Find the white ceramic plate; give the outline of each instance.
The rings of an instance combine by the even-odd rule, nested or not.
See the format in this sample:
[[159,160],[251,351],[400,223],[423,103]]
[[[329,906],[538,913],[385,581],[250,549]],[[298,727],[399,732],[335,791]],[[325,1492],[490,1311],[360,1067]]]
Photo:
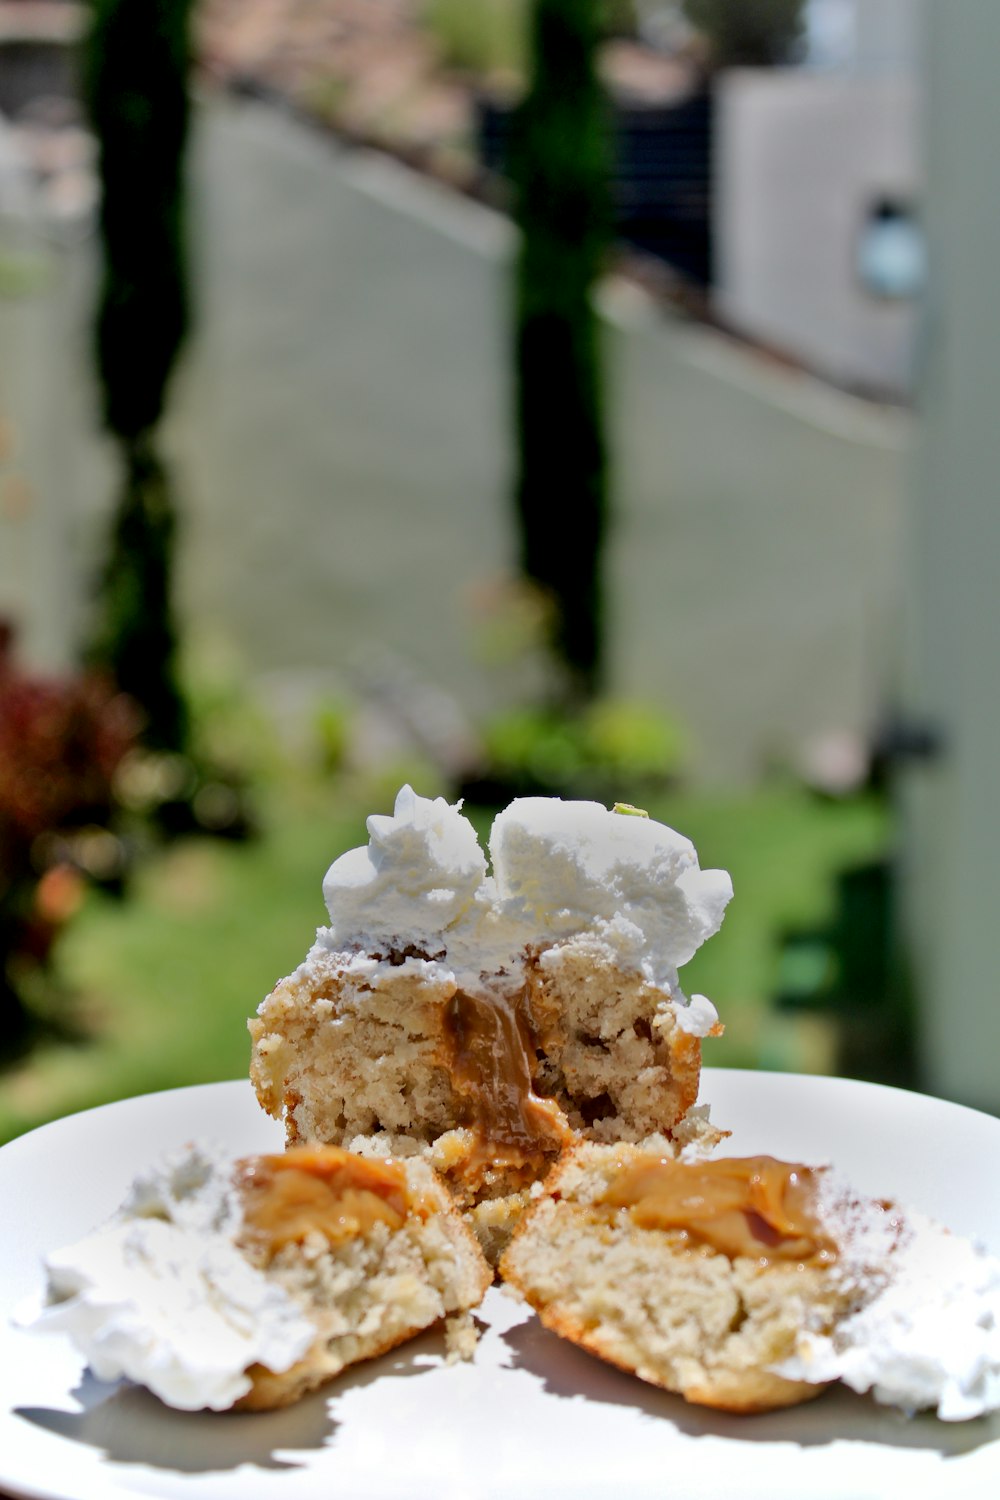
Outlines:
[[[474,1363],[448,1367],[440,1334],[428,1334],[285,1411],[267,1414],[183,1414],[166,1409],[141,1389],[95,1383],[62,1337],[29,1335],[9,1326],[10,1310],[39,1289],[41,1254],[86,1232],[116,1207],[130,1178],[153,1157],[196,1136],[214,1139],[238,1153],[281,1147],[281,1132],[258,1108],[247,1083],[232,1082],[140,1097],[53,1123],[0,1149],[0,1481],[12,1494],[56,1500],[180,1497],[184,1500],[549,1500],[644,1500],[870,1500],[884,1496],[994,1500],[1000,1493],[1000,1414],[961,1425],[903,1416],[837,1387],[808,1405],[763,1417],[736,1418],[694,1407],[616,1371],[545,1331],[525,1309],[493,1289],[482,1308],[483,1334]],[[730,1154],[768,1153],[805,1161],[833,1160],[865,1191],[911,1203],[1000,1251],[1000,1120],[923,1096],[843,1080],[706,1069],[701,1090],[717,1123],[732,1128]]]

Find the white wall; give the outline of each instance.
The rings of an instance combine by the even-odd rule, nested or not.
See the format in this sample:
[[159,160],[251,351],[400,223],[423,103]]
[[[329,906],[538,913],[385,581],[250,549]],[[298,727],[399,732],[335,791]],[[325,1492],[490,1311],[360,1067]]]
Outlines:
[[920,0],[854,0],[854,65],[862,69],[894,68],[913,65],[917,62]]
[[882,195],[914,197],[920,185],[917,158],[917,92],[913,80],[900,74],[823,73],[804,70],[738,70],[725,75],[718,85],[715,215],[717,306],[723,318],[736,330],[771,345],[837,381],[862,388],[903,391],[909,383],[914,319],[911,305],[880,301],[862,287],[856,271],[858,236],[869,207]]
[[906,928],[923,1025],[923,1065],[927,1085],[941,1094],[1000,1113],[1000,993],[996,945],[1000,858],[1000,492],[1000,424],[996,397],[1000,378],[1000,296],[997,285],[997,247],[1000,243],[1000,196],[994,190],[1000,122],[996,61],[1000,48],[1000,7],[995,0],[966,0],[946,7],[929,0],[927,62],[927,216],[931,278],[918,398],[920,436],[914,469],[908,577],[907,711],[912,721],[938,729],[944,739],[939,759],[909,768],[904,780]]
[[918,53],[919,15],[921,0],[807,0],[807,65],[867,71],[904,68],[916,65]]

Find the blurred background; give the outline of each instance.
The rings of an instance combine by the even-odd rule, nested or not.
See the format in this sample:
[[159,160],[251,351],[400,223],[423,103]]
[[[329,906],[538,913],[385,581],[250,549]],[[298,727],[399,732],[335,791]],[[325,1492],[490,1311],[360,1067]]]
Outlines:
[[994,189],[1000,6],[984,0],[269,0],[0,0],[0,1139],[104,1099],[244,1073],[247,1014],[302,957],[323,917],[321,875],[407,779],[423,794],[459,798],[482,831],[510,796],[538,793],[636,803],[695,839],[703,864],[731,870],[737,893],[723,928],[681,975],[716,1001],[728,1029],[706,1064],[834,1073],[912,1086],[1000,1113],[1000,1021],[991,948],[998,843],[997,567],[998,196]]

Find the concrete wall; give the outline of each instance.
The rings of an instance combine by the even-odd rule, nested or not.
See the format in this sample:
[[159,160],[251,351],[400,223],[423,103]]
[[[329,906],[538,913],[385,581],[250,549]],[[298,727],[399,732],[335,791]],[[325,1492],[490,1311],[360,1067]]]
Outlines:
[[0,614],[15,621],[31,660],[47,670],[63,670],[71,663],[85,585],[76,554],[79,541],[75,515],[76,465],[97,445],[79,408],[90,381],[81,380],[83,329],[80,323],[79,249],[61,246],[57,235],[46,232],[28,169],[15,145],[13,133],[0,116]]
[[911,199],[919,192],[917,94],[914,80],[897,73],[820,73],[797,70],[737,70],[720,80],[717,99],[715,227],[717,306],[733,328],[778,348],[845,385],[900,391],[908,388],[913,355],[914,313],[910,305],[880,301],[861,286],[856,267],[859,234],[871,205],[885,194]]

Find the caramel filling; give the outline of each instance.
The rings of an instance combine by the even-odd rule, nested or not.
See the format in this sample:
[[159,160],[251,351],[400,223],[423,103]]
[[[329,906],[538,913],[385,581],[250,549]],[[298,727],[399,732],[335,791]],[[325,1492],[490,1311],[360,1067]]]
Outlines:
[[807,1166],[779,1161],[767,1156],[684,1163],[647,1156],[624,1166],[599,1201],[601,1206],[626,1209],[639,1227],[681,1232],[691,1244],[708,1247],[731,1258],[739,1256],[819,1265],[831,1263],[837,1256],[836,1244],[821,1224],[816,1208],[816,1172]]
[[270,1259],[288,1244],[300,1242],[318,1232],[333,1246],[367,1233],[380,1221],[396,1231],[410,1212],[426,1213],[422,1204],[411,1199],[403,1165],[391,1160],[366,1160],[335,1146],[305,1145],[289,1148],[285,1153],[252,1158],[241,1164],[239,1183],[243,1194],[245,1232],[250,1242]]
[[476,1148],[466,1170],[472,1174],[489,1166],[525,1168],[536,1177],[572,1136],[568,1123],[556,1101],[535,1094],[531,1070],[533,1051],[530,1031],[516,1004],[499,997],[486,1000],[458,990],[445,1011],[445,1029],[451,1045],[450,1072],[454,1088],[463,1102],[463,1122],[476,1136]]

